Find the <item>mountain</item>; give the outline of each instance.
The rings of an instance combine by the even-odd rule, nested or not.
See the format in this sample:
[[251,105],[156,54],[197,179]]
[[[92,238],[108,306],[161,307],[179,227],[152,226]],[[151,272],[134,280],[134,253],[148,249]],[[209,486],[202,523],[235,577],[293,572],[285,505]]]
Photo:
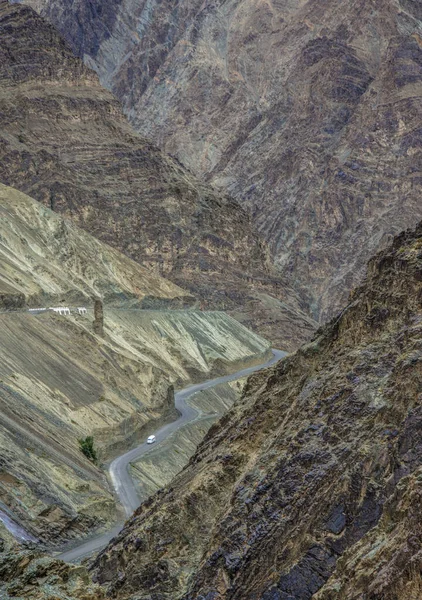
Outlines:
[[422,450],[419,438],[422,425],[421,395],[422,387],[422,222],[414,231],[408,230],[370,261],[365,282],[355,290],[347,307],[317,333],[312,341],[274,367],[251,377],[240,401],[211,429],[186,468],[165,488],[141,506],[123,530],[97,558],[93,569],[96,581],[107,587],[107,596],[118,599],[249,600],[364,600],[401,600],[420,597],[421,583],[420,525]]
[[93,298],[100,297],[109,305],[153,306],[154,302],[158,305],[179,306],[193,304],[195,300],[169,281],[149,271],[109,246],[102,243],[49,209],[16,190],[0,184],[0,308],[34,307],[69,304],[76,305],[92,304]]
[[[173,309],[190,300],[174,284],[150,272],[114,249],[98,241],[69,221],[22,193],[0,184],[0,520],[6,516],[24,527],[31,535],[50,547],[83,537],[97,529],[110,529],[121,516],[102,465],[113,457],[136,445],[161,424],[175,419],[173,388],[227,373],[263,361],[269,352],[270,344],[224,313]],[[106,300],[104,312],[104,335],[98,335],[93,328],[92,298],[99,296]],[[100,465],[94,464],[83,455],[78,440],[93,436]],[[30,313],[26,308],[52,306],[71,306],[71,314],[65,317],[49,311]],[[222,390],[219,412],[224,414],[236,395],[227,396],[227,390]],[[177,473],[186,459],[178,456],[171,466]],[[76,306],[87,306],[87,315],[77,315]],[[4,530],[0,522],[0,553]],[[194,437],[200,441],[202,431],[200,426]],[[145,306],[157,307],[161,310],[145,310]]]
[[154,0],[99,1],[27,0],[60,30],[77,54],[98,71],[101,80],[121,101],[134,127],[190,168],[196,175],[230,193],[250,213],[252,221],[269,245],[272,258],[285,280],[297,291],[315,319],[325,321],[345,304],[349,290],[361,281],[368,258],[391,241],[393,235],[422,219],[421,172],[422,12],[416,0],[279,0],[264,2],[253,0],[208,1],[196,0],[161,2]]
[[200,182],[174,159],[164,154],[152,143],[136,134],[126,120],[116,99],[100,86],[96,75],[79,60],[51,26],[42,19],[30,8],[0,1],[0,181],[28,194],[53,210],[71,218],[75,223],[102,241],[108,243],[153,272],[163,275],[196,296],[203,307],[230,310],[246,324],[255,327],[284,347],[297,347],[315,326],[312,319],[303,312],[298,298],[271,268],[265,246],[252,228],[249,218],[236,202]]

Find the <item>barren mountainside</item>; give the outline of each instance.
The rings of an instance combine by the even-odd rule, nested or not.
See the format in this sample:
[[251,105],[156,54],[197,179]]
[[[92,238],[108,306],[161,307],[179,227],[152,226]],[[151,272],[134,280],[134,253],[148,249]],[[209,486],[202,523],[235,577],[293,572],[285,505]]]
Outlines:
[[171,282],[139,265],[108,245],[102,243],[38,202],[12,188],[0,184],[0,308],[38,307],[69,303],[73,306],[86,303],[91,305],[94,297],[99,297],[108,304],[144,307],[152,304],[175,305],[192,304],[195,300]]
[[322,321],[334,314],[346,301],[348,292],[362,279],[367,260],[395,234],[422,219],[421,176],[422,15],[419,2],[412,0],[281,0],[262,2],[255,0],[186,0],[166,2],[125,0],[111,1],[25,0],[43,14],[62,32],[77,54],[96,69],[102,82],[121,100],[130,119],[138,131],[181,160],[199,176],[231,194],[250,212],[253,223],[268,242],[273,260],[285,278],[298,291],[315,318]]
[[[422,9],[415,0],[0,0],[0,600],[420,600],[422,596],[422,175]],[[274,366],[238,380],[207,381],[269,360]],[[272,344],[292,352],[277,364]],[[48,310],[53,306],[70,306],[67,316]],[[60,555],[83,564],[75,566],[58,559]]]
[[370,262],[366,279],[343,312],[319,331],[313,341],[271,369],[252,376],[240,401],[212,428],[183,472],[166,488],[140,507],[119,536],[99,555],[94,566],[95,579],[107,587],[110,598],[144,600],[224,600],[335,600],[404,600],[420,598],[421,536],[418,514],[420,509],[422,453],[420,447],[422,375],[422,224],[414,231],[405,232]]
[[[81,452],[78,440],[92,435],[100,464],[136,445],[163,422],[175,419],[173,388],[226,373],[265,360],[270,344],[224,313],[189,310],[162,310],[184,300],[183,292],[172,283],[148,271],[34,200],[13,189],[0,185],[0,339],[0,521],[5,515],[21,525],[42,544],[61,545],[66,541],[82,538],[95,529],[109,529],[120,516],[105,470],[89,461]],[[99,336],[93,329],[92,295],[106,299],[104,334]],[[66,318],[47,311],[39,314],[26,312],[28,306],[70,305],[72,313]],[[146,304],[162,302],[161,311],[138,309]],[[86,315],[78,315],[74,307],[83,304],[89,309]],[[173,469],[179,471],[184,461],[174,460]],[[0,552],[3,544],[3,527],[0,522]],[[219,413],[224,413],[230,403],[223,404]]]
[[302,312],[296,296],[273,271],[268,261],[267,250],[253,230],[249,218],[236,202],[201,183],[175,160],[164,154],[153,144],[136,134],[126,120],[116,99],[100,86],[96,75],[74,56],[55,30],[28,7],[0,1],[0,180],[27,193],[53,210],[69,217],[77,224],[99,239],[108,243],[150,270],[165,276],[198,298],[203,307],[231,310],[243,321],[268,335],[273,330],[277,343],[287,347],[297,347],[313,328],[313,321]]

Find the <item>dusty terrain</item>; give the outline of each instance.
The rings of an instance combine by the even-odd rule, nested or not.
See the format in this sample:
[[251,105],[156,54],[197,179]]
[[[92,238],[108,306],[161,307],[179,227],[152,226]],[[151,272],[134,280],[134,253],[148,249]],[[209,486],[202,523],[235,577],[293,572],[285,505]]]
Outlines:
[[52,26],[43,20],[30,8],[0,1],[0,181],[23,191],[50,208],[67,216],[97,238],[108,243],[153,272],[165,276],[198,298],[202,307],[236,311],[246,323],[267,335],[273,330],[273,340],[297,348],[315,326],[312,319],[303,312],[298,298],[271,267],[266,246],[255,232],[247,215],[234,200],[200,182],[176,160],[165,154],[152,143],[135,132],[124,117],[118,101],[98,83],[97,76],[78,59]]
[[371,600],[419,598],[420,592],[420,529],[416,523],[420,498],[421,453],[418,438],[420,428],[422,292],[422,223],[416,231],[403,234],[369,263],[367,278],[340,316],[321,329],[313,341],[266,372],[251,377],[240,401],[211,429],[186,468],[166,488],[142,505],[117,539],[98,558],[94,566],[95,579],[106,586],[111,598],[128,599],[247,599],[253,600],[367,598],[369,588]]
[[421,178],[422,13],[416,0],[233,0],[210,2],[191,0],[163,2],[156,0],[84,0],[70,3],[64,0],[23,0],[37,8],[62,32],[77,54],[96,69],[102,82],[122,101],[127,115],[138,131],[181,160],[199,176],[231,194],[249,211],[253,222],[268,243],[273,261],[316,318],[323,322],[345,304],[350,289],[362,279],[368,258],[391,241],[393,235],[422,219]]

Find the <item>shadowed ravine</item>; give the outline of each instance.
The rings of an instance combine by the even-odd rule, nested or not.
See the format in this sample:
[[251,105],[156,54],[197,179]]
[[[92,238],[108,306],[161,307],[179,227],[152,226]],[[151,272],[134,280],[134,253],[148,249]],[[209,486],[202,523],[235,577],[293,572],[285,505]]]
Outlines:
[[[177,420],[162,427],[156,433],[156,442],[155,447],[185,425],[198,417],[199,412],[185,401],[194,393],[247,376],[257,371],[268,367],[284,357],[288,353],[273,348],[271,359],[262,364],[240,370],[235,373],[210,380],[184,388],[175,394],[175,405],[180,414]],[[138,496],[136,488],[128,470],[131,463],[153,449],[145,442],[139,446],[115,459],[109,467],[110,476],[119,499],[128,517],[133,513],[143,499]],[[89,540],[69,550],[62,552],[58,557],[69,562],[76,561],[89,554],[102,548],[122,529],[123,524],[119,523],[111,530],[106,533]]]

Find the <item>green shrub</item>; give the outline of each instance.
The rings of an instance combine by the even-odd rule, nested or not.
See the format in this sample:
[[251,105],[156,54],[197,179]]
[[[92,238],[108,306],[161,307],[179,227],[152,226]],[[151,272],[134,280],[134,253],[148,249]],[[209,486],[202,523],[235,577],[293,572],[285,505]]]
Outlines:
[[96,452],[94,448],[94,439],[92,436],[88,436],[84,439],[80,439],[78,440],[80,448],[83,454],[91,461],[96,464],[98,459]]

